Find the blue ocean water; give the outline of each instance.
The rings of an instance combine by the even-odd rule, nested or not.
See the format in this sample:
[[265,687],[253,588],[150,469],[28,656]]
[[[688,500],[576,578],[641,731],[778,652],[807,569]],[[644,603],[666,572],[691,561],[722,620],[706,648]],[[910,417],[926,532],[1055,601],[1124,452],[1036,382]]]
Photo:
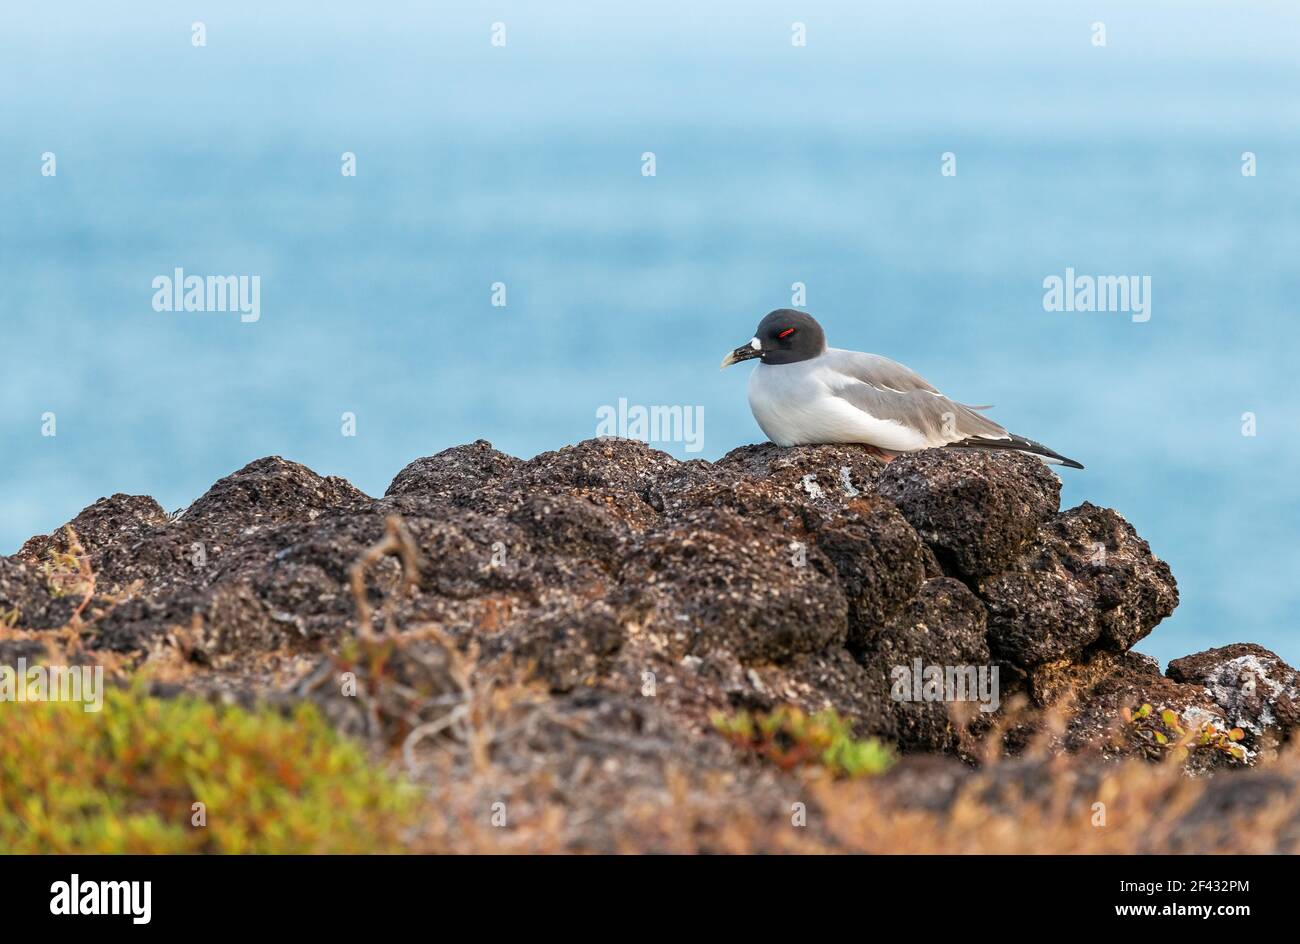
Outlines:
[[[219,477],[262,455],[281,454],[377,494],[409,459],[481,437],[524,457],[596,434],[597,409],[619,402],[703,407],[703,451],[657,442],[676,456],[713,458],[762,436],[746,407],[744,366],[720,374],[716,363],[799,284],[836,346],[881,352],[914,367],[958,400],[995,404],[993,418],[1086,463],[1086,472],[1063,472],[1065,505],[1087,500],[1119,509],[1175,571],[1183,604],[1140,648],[1163,659],[1231,641],[1254,640],[1300,662],[1296,388],[1300,231],[1300,8],[1280,1],[1241,9],[1215,2],[971,5],[917,2],[882,11],[847,2],[694,5],[675,0],[650,6],[501,3],[487,11],[398,2],[345,11],[304,3],[178,10],[173,3],[37,5],[8,11],[0,43],[0,554],[112,492],[150,493],[169,509],[187,504]],[[236,313],[155,312],[151,280],[178,267],[191,274],[260,276],[261,320],[245,325]],[[1043,310],[1043,279],[1075,272],[1152,277],[1151,317]],[[806,23],[807,47],[792,46],[792,23]],[[356,154],[357,176],[340,174],[342,153]],[[943,153],[956,154],[957,176],[940,175]],[[356,414],[356,437],[341,435],[342,414]],[[44,153],[56,154],[57,176],[41,176]],[[56,414],[57,436],[42,436],[43,414]],[[191,44],[194,21],[204,22],[207,46]],[[1243,152],[1255,154],[1257,175],[1242,176]],[[505,23],[505,47],[490,44],[494,22]],[[506,284],[507,305],[491,305],[495,282]],[[656,176],[642,175],[644,153],[655,153]]]

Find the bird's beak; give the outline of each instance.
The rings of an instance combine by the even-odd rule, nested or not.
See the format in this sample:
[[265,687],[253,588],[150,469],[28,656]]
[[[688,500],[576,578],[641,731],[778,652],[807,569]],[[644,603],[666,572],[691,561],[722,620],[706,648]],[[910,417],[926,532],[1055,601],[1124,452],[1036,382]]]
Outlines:
[[724,369],[733,364],[752,358],[761,357],[762,353],[761,342],[755,336],[747,345],[737,348],[726,356],[721,362],[720,369]]

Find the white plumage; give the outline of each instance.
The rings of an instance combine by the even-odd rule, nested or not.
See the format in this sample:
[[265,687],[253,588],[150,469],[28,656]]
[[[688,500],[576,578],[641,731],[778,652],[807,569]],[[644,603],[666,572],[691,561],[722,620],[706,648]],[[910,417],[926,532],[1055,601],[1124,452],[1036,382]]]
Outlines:
[[920,431],[894,420],[876,417],[845,400],[841,394],[846,376],[833,369],[826,354],[806,361],[776,366],[758,363],[752,372],[748,384],[748,399],[753,414],[764,434],[777,445],[786,446],[833,442],[869,444],[882,449],[901,452],[917,450],[932,445]]

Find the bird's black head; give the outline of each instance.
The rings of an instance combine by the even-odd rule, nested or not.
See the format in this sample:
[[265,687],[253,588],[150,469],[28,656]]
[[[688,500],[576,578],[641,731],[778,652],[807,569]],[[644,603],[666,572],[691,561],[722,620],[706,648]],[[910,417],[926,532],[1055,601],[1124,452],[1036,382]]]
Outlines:
[[722,368],[746,359],[760,358],[764,364],[775,365],[796,363],[816,357],[826,351],[826,340],[822,328],[809,314],[792,309],[778,309],[765,316],[759,324],[754,337],[748,344],[737,349],[723,359]]

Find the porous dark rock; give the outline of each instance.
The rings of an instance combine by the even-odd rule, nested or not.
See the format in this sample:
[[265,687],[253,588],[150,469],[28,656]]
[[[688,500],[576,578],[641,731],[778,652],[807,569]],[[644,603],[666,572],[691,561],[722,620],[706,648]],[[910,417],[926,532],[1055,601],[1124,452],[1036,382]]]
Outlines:
[[891,708],[899,744],[906,749],[936,751],[957,749],[961,736],[951,710],[954,699],[928,700],[916,697],[917,692],[924,694],[925,672],[938,670],[946,687],[951,679],[953,690],[945,695],[959,695],[965,707],[979,712],[982,703],[995,712],[1000,705],[1001,677],[990,657],[986,639],[986,614],[978,599],[962,582],[942,577],[926,581],[912,599],[874,637],[858,657],[870,673],[888,681],[891,693]]
[[637,441],[607,438],[589,440],[538,455],[515,466],[510,474],[502,476],[472,494],[468,506],[484,514],[509,515],[518,511],[525,502],[543,496],[565,496],[592,504],[633,530],[642,531],[659,524],[660,515],[656,506],[659,484],[664,481],[678,481],[691,474],[686,467],[670,456]]
[[[1117,671],[1119,654],[1098,651],[1083,661],[1064,658],[1034,666],[1024,675],[1023,686],[1032,703],[1039,708],[1051,708],[1064,704],[1076,693],[1087,690]],[[1131,661],[1131,667],[1147,674],[1159,674],[1160,668],[1157,660],[1139,653],[1133,652],[1124,655]]]
[[50,657],[47,645],[39,639],[0,639],[0,666],[16,666],[21,658],[29,665],[43,664]]
[[186,509],[183,515],[186,525],[207,534],[232,535],[242,530],[287,522],[311,521],[327,510],[364,508],[373,501],[345,480],[334,476],[322,477],[298,463],[273,456],[254,461],[232,474],[220,480]]
[[851,721],[858,737],[876,737],[890,743],[897,742],[898,736],[889,679],[886,675],[860,663],[843,647],[798,654],[783,663],[751,667],[746,672],[747,684],[731,691],[736,706],[757,711],[769,711],[783,705],[791,705],[811,714],[829,708]]
[[[616,570],[620,563],[624,547],[632,538],[632,530],[624,520],[595,504],[565,494],[529,496],[509,516],[509,521],[520,529],[526,537],[530,551],[543,562],[558,556],[590,561],[609,572]],[[499,550],[502,557],[508,556],[509,548],[503,545]]]
[[[191,591],[158,595],[133,595],[111,606],[95,619],[90,630],[83,637],[83,642],[89,647],[122,654],[143,653],[160,641],[165,641],[175,628],[202,626],[201,636],[187,647],[187,657],[201,664],[208,664],[217,632],[210,619],[217,611],[200,592]],[[220,632],[239,634],[239,627],[224,627]]]
[[410,520],[407,527],[420,556],[419,589],[452,600],[465,600],[497,593],[518,593],[527,595],[537,592],[537,582],[530,563],[530,547],[517,527],[497,519],[473,513],[463,513],[451,521],[438,519],[418,518]]
[[522,460],[498,451],[487,440],[478,440],[473,443],[449,448],[429,457],[417,459],[402,469],[392,481],[385,493],[386,496],[418,494],[457,505],[465,504],[476,490],[495,484],[516,473],[523,464]]
[[[521,678],[558,696],[591,689],[654,700],[662,714],[707,737],[714,714],[791,704],[810,713],[833,707],[862,735],[880,736],[910,751],[958,751],[971,730],[957,730],[949,703],[892,698],[894,667],[998,668],[1003,696],[1024,690],[1040,708],[1073,691],[1085,694],[1076,747],[1139,695],[1226,713],[1203,687],[1162,678],[1123,653],[1174,608],[1178,594],[1168,569],[1118,514],[1088,505],[1057,514],[1059,482],[1039,461],[1021,456],[933,449],[885,463],[861,446],[743,446],[716,462],[681,461],[636,441],[598,438],[519,460],[481,440],[409,463],[379,499],[281,457],[260,459],[222,479],[176,518],[145,497],[118,495],[92,504],[72,522],[82,549],[75,554],[63,528],[32,540],[13,558],[0,558],[0,619],[25,634],[64,625],[81,606],[80,644],[145,662],[168,650],[211,672],[238,673],[261,656],[290,659],[331,658],[360,633],[359,599],[376,629],[408,635],[434,628],[495,678]],[[89,601],[77,581],[84,563],[95,575]],[[1287,702],[1275,698],[1268,710],[1286,717]]]
[[70,546],[67,529],[72,527],[77,539],[85,550],[93,555],[101,555],[117,547],[131,545],[152,529],[166,523],[168,516],[155,500],[147,496],[134,496],[119,493],[107,498],[102,498],[84,509],[66,525],[49,535],[35,536],[26,542],[16,556],[29,562],[37,563],[45,559],[50,551],[67,552]]
[[733,513],[721,512],[713,518],[711,526],[676,525],[648,537],[631,552],[622,572],[621,600],[644,611],[647,630],[661,636],[666,647],[697,656],[725,646],[745,662],[771,661],[843,644],[847,631],[847,602],[834,576],[834,567],[816,548],[796,547],[777,533],[753,528]]
[[886,501],[868,498],[854,500],[842,511],[820,523],[813,535],[817,548],[832,561],[849,605],[849,627],[848,642],[851,648],[861,650],[875,641],[889,619],[919,592],[926,575],[926,563],[920,539],[893,505]]
[[706,521],[717,512],[726,511],[744,519],[755,529],[776,531],[787,535],[792,539],[806,539],[809,531],[825,518],[828,509],[817,507],[809,497],[791,489],[760,480],[731,480],[721,477],[710,477],[703,480],[697,479],[685,484],[681,491],[661,494],[660,506],[667,520],[677,522]]
[[1004,572],[979,580],[976,587],[989,608],[989,641],[994,654],[1018,666],[1029,667],[1065,657],[1078,659],[1091,649],[1124,652],[1149,633],[1159,621],[1172,613],[1178,602],[1177,588],[1168,565],[1153,555],[1147,542],[1138,537],[1131,525],[1116,513],[1086,502],[1043,523],[1032,541]]
[[988,609],[990,645],[999,658],[1014,665],[1028,668],[1063,658],[1078,658],[1099,636],[1092,600],[1075,581],[1056,573],[1008,572],[981,581],[977,587]]
[[[16,556],[36,572],[67,571],[75,567],[68,555],[75,551],[87,555],[87,563],[95,575],[97,593],[111,593],[136,581],[146,580],[172,567],[182,556],[179,543],[155,539],[155,535],[166,529],[170,518],[152,497],[119,494],[99,500],[84,509],[67,524],[48,535],[35,536],[26,542]],[[68,613],[59,614],[66,620]]]
[[44,617],[52,602],[51,594],[38,572],[37,566],[16,556],[12,557],[0,557],[0,625],[16,626],[21,625],[36,628],[49,628],[48,621]]
[[986,613],[977,597],[961,582],[951,578],[941,577],[925,581],[916,594],[873,640],[869,650],[873,659],[882,658],[896,665],[907,664],[910,658],[922,658],[935,663],[950,665],[969,664],[989,664],[991,660],[986,640]]
[[[1096,673],[1086,665],[1080,668],[1074,687],[1075,702],[1069,707],[1064,743],[1066,750],[1095,753],[1107,759],[1139,755],[1154,760],[1164,760],[1182,737],[1159,718],[1166,710],[1174,713],[1178,730],[1194,735],[1211,725],[1215,731],[1226,733],[1231,727],[1226,714],[1202,686],[1177,682],[1160,674],[1157,661],[1135,652],[1117,656],[1104,655]],[[1186,763],[1191,772],[1201,772],[1240,763],[1227,750],[1211,745],[1191,748]],[[1140,711],[1143,705],[1151,705],[1151,728],[1125,717]],[[1163,744],[1154,736],[1157,732],[1167,739]]]
[[626,641],[627,629],[613,608],[601,601],[578,610],[559,609],[547,612],[523,625],[519,633],[495,636],[499,640],[508,639],[514,657],[532,665],[533,674],[545,682],[552,692],[567,692],[582,686],[596,686],[609,675],[615,657]]
[[1060,481],[1041,461],[1015,453],[962,452],[950,450],[926,450],[895,458],[880,475],[875,486],[878,494],[892,501],[945,565],[957,576],[971,578],[993,574],[1007,567],[1046,521],[1059,510]]
[[[316,616],[337,594],[337,582],[365,541],[351,541],[337,521],[365,518],[375,503],[340,477],[321,477],[304,466],[276,456],[255,461],[219,481],[177,517],[169,517],[150,499],[121,495],[92,505],[71,523],[89,518],[86,539],[76,529],[95,577],[94,596],[86,611],[93,624],[87,635],[87,643],[122,653],[148,648],[151,641],[167,637],[177,627],[202,626],[194,635],[193,655],[202,659],[218,652],[237,653],[248,647],[263,651],[295,640],[313,640],[328,632]],[[322,569],[301,563],[313,548],[336,565]],[[59,541],[59,530],[47,540]]]
[[1292,740],[1300,729],[1300,675],[1272,651],[1254,644],[1239,643],[1193,654],[1170,662],[1165,673],[1173,681],[1203,687],[1225,714],[1230,724],[1243,730],[1247,746],[1264,745],[1270,741],[1281,743]]
[[885,463],[865,448],[857,445],[814,445],[785,448],[769,443],[738,447],[714,464],[714,473],[727,478],[739,477],[767,482],[770,486],[835,506],[872,492],[876,481],[886,467]]
[[519,471],[519,481],[527,486],[579,491],[590,490],[633,494],[645,501],[649,499],[651,490],[663,477],[676,474],[681,464],[676,459],[639,441],[625,439],[605,438],[588,440],[553,451],[541,453],[523,464]]

